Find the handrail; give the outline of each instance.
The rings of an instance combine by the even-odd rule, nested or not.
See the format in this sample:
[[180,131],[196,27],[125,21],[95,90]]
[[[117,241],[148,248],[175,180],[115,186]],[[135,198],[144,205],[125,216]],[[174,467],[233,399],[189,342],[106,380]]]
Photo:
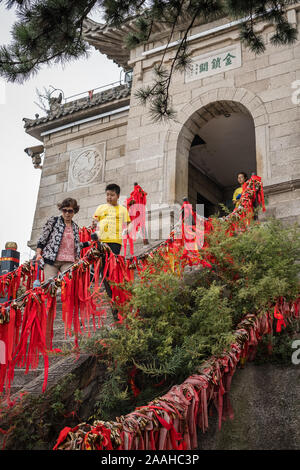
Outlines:
[[81,95],[85,95],[87,94],[91,91],[96,92],[94,91],[101,90],[106,91],[102,89],[116,88],[118,86],[125,84],[125,82],[120,79],[119,81],[113,82],[109,84],[94,88],[94,89],[87,90],[83,92],[78,93],[78,94],[71,95],[67,97],[64,98],[65,103],[66,105],[68,101],[76,97],[82,96],[83,99],[85,97]]

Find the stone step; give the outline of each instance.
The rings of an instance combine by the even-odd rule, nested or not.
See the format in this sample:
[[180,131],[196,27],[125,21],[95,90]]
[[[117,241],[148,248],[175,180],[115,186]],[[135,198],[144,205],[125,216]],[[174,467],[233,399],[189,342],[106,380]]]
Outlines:
[[[60,349],[67,355],[49,353],[49,376],[55,374],[56,367],[61,362],[68,361],[68,352],[70,354],[75,344],[74,336],[69,336],[65,337],[65,327],[62,318],[62,309],[61,294],[57,293],[57,298],[56,315],[53,324],[53,334],[52,349]],[[44,370],[44,359],[41,354],[37,369],[31,370],[25,375],[25,368],[15,368],[14,380],[11,389],[11,395],[25,390],[26,390],[27,385],[30,390],[31,382],[33,383],[37,380],[43,380]],[[104,286],[102,285],[99,292],[103,293],[102,302],[99,308],[106,310],[106,318],[104,322],[105,325],[111,326],[115,321],[112,314],[111,302],[106,293]],[[93,319],[91,315],[89,326],[90,324],[90,338],[95,334],[93,327]],[[88,329],[86,324],[87,331],[84,332],[82,327],[83,334],[78,338],[79,342],[81,338],[88,338]],[[141,246],[141,252],[148,250],[152,247],[148,245],[145,247]],[[96,333],[98,329],[98,317],[95,318],[96,328]]]
[[[81,335],[87,335],[90,331],[90,334],[94,334],[101,326],[111,322],[113,318],[111,310],[106,312],[106,318],[104,315],[100,317],[100,320],[96,315],[94,323],[92,316],[89,320],[89,322],[86,320],[84,325],[80,324]],[[65,334],[65,324],[61,321],[54,324],[53,329],[53,341],[54,339],[58,340],[70,338],[69,334]],[[73,332],[73,325],[71,330]],[[94,327],[95,324],[95,329]]]
[[[58,349],[62,350],[62,354],[58,353],[56,354],[51,352],[48,354],[49,364],[49,374],[53,367],[65,357],[72,352],[75,345],[75,340],[74,335],[65,337],[65,331],[64,324],[58,310],[58,314],[56,320],[54,323],[53,332],[52,349]],[[15,369],[14,379],[11,388],[11,395],[18,393],[21,389],[26,390],[26,386],[30,384],[32,381],[40,376],[43,377],[44,373],[44,359],[42,355],[40,355],[37,369],[31,370],[25,375],[25,368],[17,367]],[[110,304],[107,309],[107,318],[104,324],[110,324],[114,321],[112,316]],[[97,327],[98,323],[96,318],[96,329],[94,332],[92,317],[90,320],[90,338],[96,333],[98,329]],[[78,337],[79,344],[81,339],[88,338],[88,329],[86,324],[86,331],[85,333],[82,327],[82,334]]]
[[43,372],[43,369],[39,368],[32,370],[30,369],[26,375],[26,369],[17,368],[19,369],[15,369],[14,377],[11,388],[11,395],[14,394],[23,388],[28,383],[40,376]]
[[[58,328],[62,328],[64,327],[64,323],[62,317],[62,312],[58,311],[57,312],[53,322],[53,327],[54,331]],[[106,312],[107,317],[111,312],[112,310],[110,304],[104,304],[99,307],[99,312],[103,311]],[[93,315],[91,314],[89,318],[89,322],[91,326],[93,322]],[[97,323],[98,316],[99,316],[96,312],[95,317]],[[87,319],[85,319],[85,322],[87,326]],[[103,313],[104,317],[105,313]]]
[[[50,352],[48,355],[49,367],[50,367],[62,358],[62,354],[60,353],[55,353]],[[44,359],[43,355],[40,355],[37,367],[36,369],[29,368],[29,372],[32,372],[39,371],[39,373],[43,372],[44,368]],[[24,367],[15,367],[14,376],[15,377],[22,375],[22,376],[27,375],[30,377],[28,374],[25,374],[26,368]]]

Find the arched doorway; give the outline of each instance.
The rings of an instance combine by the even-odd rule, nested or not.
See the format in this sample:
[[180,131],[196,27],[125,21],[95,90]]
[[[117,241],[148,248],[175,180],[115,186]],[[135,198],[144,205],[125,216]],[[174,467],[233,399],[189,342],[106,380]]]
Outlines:
[[[193,134],[188,157],[188,182],[187,197],[194,207],[202,203],[205,217],[215,214],[223,214],[222,204],[230,210],[233,210],[232,195],[238,185],[237,180],[237,174],[244,171],[249,176],[257,173],[256,156],[255,128],[253,118],[244,105],[233,101],[225,100],[210,103],[192,114],[184,126]],[[192,138],[190,132],[188,141]]]
[[[264,185],[268,185],[271,177],[269,118],[266,108],[259,96],[244,88],[235,88],[229,80],[225,80],[222,86],[218,88],[213,84],[199,89],[191,101],[183,105],[178,112],[176,120],[168,128],[164,143],[163,158],[163,190],[162,201],[177,210],[182,204],[183,198],[188,197],[189,191],[189,171],[190,153],[193,141],[197,135],[205,141],[201,136],[201,130],[212,121],[210,125],[216,130],[215,124],[229,118],[228,125],[232,123],[238,118],[240,124],[244,121],[246,127],[246,121],[254,128],[253,135],[255,150],[251,152],[253,164],[250,165],[250,169],[241,170],[242,163],[241,158],[237,161],[237,171],[249,171],[250,176],[254,165],[257,175],[262,177]],[[229,105],[232,112],[230,118],[224,117],[223,108],[226,103],[226,110]],[[218,109],[220,114],[213,115],[211,105]],[[232,125],[230,131],[238,135],[237,129]],[[214,138],[220,140],[221,133],[217,133]],[[234,186],[236,177],[234,175],[232,183]],[[238,141],[244,142],[240,135]]]

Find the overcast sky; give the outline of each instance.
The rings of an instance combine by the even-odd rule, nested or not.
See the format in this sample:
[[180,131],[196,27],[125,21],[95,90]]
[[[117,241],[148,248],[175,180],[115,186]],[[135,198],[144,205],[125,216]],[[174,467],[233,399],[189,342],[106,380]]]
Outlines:
[[[89,58],[75,61],[64,66],[43,67],[35,77],[25,82],[21,85],[8,83],[0,78],[0,95],[1,171],[0,196],[0,250],[4,249],[5,243],[9,241],[16,241],[21,255],[21,261],[28,259],[34,254],[27,246],[27,242],[30,238],[40,179],[41,170],[33,168],[31,158],[23,151],[27,147],[40,144],[38,140],[26,134],[24,127],[23,117],[34,118],[35,114],[44,115],[43,111],[34,103],[38,101],[36,90],[44,91],[44,87],[48,89],[52,86],[63,90],[66,97],[102,86],[119,80],[121,69],[99,52],[92,48]],[[1,2],[0,7],[0,45],[10,43],[10,31],[15,19],[14,10],[7,11]]]

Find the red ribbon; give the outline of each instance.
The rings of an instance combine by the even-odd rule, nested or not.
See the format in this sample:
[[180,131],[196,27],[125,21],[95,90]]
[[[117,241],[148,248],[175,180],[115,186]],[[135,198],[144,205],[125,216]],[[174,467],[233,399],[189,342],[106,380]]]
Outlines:
[[282,327],[284,327],[285,329],[286,326],[283,315],[282,314],[279,309],[277,304],[276,303],[274,310],[274,318],[276,318],[277,319],[276,332],[281,332]]

